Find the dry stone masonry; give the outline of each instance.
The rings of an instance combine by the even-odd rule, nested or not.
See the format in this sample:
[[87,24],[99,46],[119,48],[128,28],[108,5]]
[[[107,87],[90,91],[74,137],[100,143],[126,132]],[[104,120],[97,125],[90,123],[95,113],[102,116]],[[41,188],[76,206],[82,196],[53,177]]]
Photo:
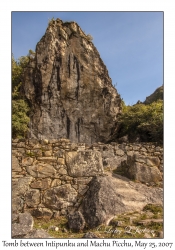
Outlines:
[[30,138],[47,139],[54,139],[67,138],[74,142],[94,143],[100,141],[105,141],[109,140],[116,125],[117,119],[117,114],[121,112],[121,98],[113,86],[106,67],[103,62],[97,50],[89,38],[75,22],[62,22],[59,18],[50,22],[45,34],[37,44],[36,49],[35,58],[31,57],[28,67],[25,73],[25,77],[23,87],[24,94],[32,108],[32,113],[30,119]]
[[[29,212],[35,217],[40,218],[56,218],[60,215],[65,215],[70,214],[70,220],[74,221],[75,217],[79,216],[84,224],[81,214],[84,213],[85,218],[88,218],[90,224],[95,219],[88,216],[88,205],[96,210],[99,205],[95,202],[105,203],[104,207],[110,204],[110,198],[114,208],[104,208],[108,215],[99,216],[95,225],[101,222],[107,223],[113,216],[112,210],[116,214],[127,210],[141,209],[146,203],[162,203],[162,188],[156,187],[148,187],[162,183],[163,167],[163,149],[159,146],[148,143],[137,144],[125,143],[121,144],[113,143],[109,144],[97,143],[90,145],[83,143],[72,143],[67,139],[33,140],[15,139],[12,142],[12,210],[14,214]],[[112,172],[112,170],[116,170],[120,174],[121,171],[125,172],[125,176],[137,181],[140,183],[135,183],[128,179]],[[80,210],[79,213],[73,214],[73,213]],[[113,196],[117,197],[116,201]],[[81,227],[81,222],[78,226]],[[101,198],[98,198],[99,194]]]

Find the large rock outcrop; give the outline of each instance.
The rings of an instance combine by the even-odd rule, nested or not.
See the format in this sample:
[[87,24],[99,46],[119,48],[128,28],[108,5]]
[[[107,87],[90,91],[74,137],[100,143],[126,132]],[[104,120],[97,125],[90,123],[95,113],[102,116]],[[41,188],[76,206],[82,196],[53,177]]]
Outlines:
[[81,213],[85,220],[86,224],[89,228],[93,228],[98,226],[104,224],[108,225],[115,215],[126,213],[126,212],[141,211],[146,204],[163,204],[163,188],[151,188],[139,183],[130,182],[129,179],[116,175],[110,176],[110,174],[107,176],[100,176],[94,177],[89,184],[89,189],[86,194],[82,202],[80,209]]
[[112,85],[108,72],[97,50],[91,41],[90,36],[85,34],[76,22],[67,22],[63,23],[59,18],[50,22],[45,34],[37,44],[35,56],[31,57],[30,61],[25,73],[25,78],[23,86],[24,93],[32,109],[32,113],[30,119],[30,133],[29,137],[41,139],[45,138],[50,139],[68,138],[74,142],[82,142],[91,143],[99,141],[107,141],[110,137],[117,120],[117,115],[121,109],[121,100],[120,96]]

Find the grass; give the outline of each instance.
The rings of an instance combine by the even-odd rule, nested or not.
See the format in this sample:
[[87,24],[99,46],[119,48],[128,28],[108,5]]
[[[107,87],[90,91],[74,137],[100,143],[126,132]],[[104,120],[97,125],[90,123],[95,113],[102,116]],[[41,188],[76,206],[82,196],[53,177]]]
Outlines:
[[[154,238],[158,237],[159,232],[163,230],[163,222],[151,222],[147,225],[140,225],[139,222],[148,219],[154,218],[158,219],[162,219],[163,215],[163,210],[162,206],[149,204],[144,207],[141,213],[135,211],[133,212],[122,214],[115,216],[108,226],[104,225],[101,225],[93,229],[85,229],[79,232],[71,231],[68,227],[68,223],[67,219],[63,216],[61,216],[57,219],[34,219],[34,228],[39,229],[43,229],[47,231],[53,238],[82,238],[85,233],[89,231],[93,233],[99,238],[116,238],[120,239],[145,238],[145,233],[150,234],[150,238]],[[150,218],[148,211],[150,211],[154,214]],[[54,231],[54,227],[58,227],[58,231]],[[116,226],[117,222],[119,222],[118,226]]]
[[163,207],[159,205],[151,204],[146,205],[143,209],[143,211],[149,211],[155,214],[156,214],[160,213],[158,214],[163,215]]
[[[47,231],[50,235],[51,236],[55,238],[82,238],[83,234],[84,233],[74,233],[70,230],[68,228],[67,220],[64,216],[60,216],[59,219],[34,219],[34,228],[37,229],[41,229],[41,228]],[[58,229],[58,231],[53,230],[54,227],[57,227]]]
[[122,176],[126,176],[125,171],[118,169],[114,169],[113,172],[115,174],[121,175]]

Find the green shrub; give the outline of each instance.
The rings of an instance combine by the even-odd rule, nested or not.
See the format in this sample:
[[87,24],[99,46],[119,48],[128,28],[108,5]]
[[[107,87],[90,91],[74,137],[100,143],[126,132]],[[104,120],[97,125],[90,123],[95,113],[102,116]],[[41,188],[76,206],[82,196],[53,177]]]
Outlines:
[[139,135],[142,141],[163,142],[163,103],[162,99],[147,105],[141,103],[131,106],[126,106],[123,102],[122,107],[123,105],[121,116],[120,114],[119,121],[119,125],[118,136],[122,137],[123,136],[127,134],[128,134],[130,139],[134,139],[135,138]]
[[[22,84],[23,80],[23,76],[25,68],[26,68],[29,61],[29,57],[28,56],[24,57],[20,57],[18,61],[15,61],[15,60],[12,54],[12,137],[15,138],[24,138],[26,135],[28,130],[29,116],[29,106],[20,93],[20,88]],[[30,55],[32,51],[34,53],[31,49],[28,54]]]
[[29,108],[27,104],[24,100],[20,99],[18,100],[12,100],[12,137],[15,138],[23,138],[25,137],[28,130],[28,126],[29,120],[30,120],[28,116]]

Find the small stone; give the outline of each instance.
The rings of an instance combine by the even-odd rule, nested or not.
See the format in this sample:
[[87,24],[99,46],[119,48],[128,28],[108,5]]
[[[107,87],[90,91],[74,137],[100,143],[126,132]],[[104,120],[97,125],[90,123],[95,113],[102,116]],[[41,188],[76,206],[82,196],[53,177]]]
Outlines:
[[149,238],[147,239],[152,238],[150,234],[146,233],[144,234],[144,238]]
[[60,215],[60,213],[61,212],[57,211],[53,213],[55,214],[52,216],[56,219],[59,219]]
[[25,142],[20,142],[17,144],[17,148],[25,148],[26,144],[25,146]]
[[140,151],[147,152],[147,149],[143,147],[140,149]]
[[69,214],[68,217],[68,224],[70,229],[78,231],[82,230],[85,226],[85,221],[83,216],[81,212],[79,211],[78,211],[73,214]]
[[31,189],[27,191],[25,197],[25,201],[28,207],[33,207],[37,206],[40,202],[40,192],[39,190]]
[[62,175],[67,175],[67,170],[65,168],[61,167],[58,171],[59,174]]
[[58,162],[59,165],[65,165],[65,159],[63,158],[58,158],[57,162]]
[[115,151],[115,154],[119,156],[123,156],[125,154],[123,150],[119,149]]
[[30,187],[35,189],[36,188],[40,188],[38,189],[44,190],[49,188],[51,183],[51,179],[49,178],[44,178],[44,179],[32,182],[30,185]]
[[99,238],[97,235],[91,232],[88,232],[84,234],[82,238],[92,238],[90,239],[95,238]]
[[40,149],[34,149],[32,150],[31,151],[31,155],[33,156],[42,157],[42,150]]
[[158,232],[158,237],[160,238],[164,238],[164,234],[163,231],[159,231],[161,232]]
[[46,139],[44,139],[43,142],[44,144],[48,144],[50,142]]
[[17,158],[14,156],[12,156],[12,171],[19,172],[22,170],[20,166],[19,167],[19,162]]
[[64,227],[62,231],[65,233],[67,233],[69,231],[65,228]]
[[56,162],[57,160],[57,158],[55,157],[38,157],[38,161],[47,162]]
[[61,215],[66,215],[67,213],[65,209],[62,209],[61,211]]
[[47,151],[43,152],[44,156],[48,157],[52,156],[52,151]]
[[114,227],[118,227],[123,226],[123,221],[120,221],[113,219],[111,220],[109,225],[112,225]]
[[54,179],[52,182],[51,187],[54,187],[62,185],[61,184],[61,180],[59,179]]
[[54,231],[59,231],[59,228],[55,226],[51,226],[47,229],[49,230]]
[[127,151],[127,156],[133,156],[134,155],[134,151]]
[[37,143],[37,145],[36,143],[33,147],[33,149],[40,149],[41,147],[41,145]]

